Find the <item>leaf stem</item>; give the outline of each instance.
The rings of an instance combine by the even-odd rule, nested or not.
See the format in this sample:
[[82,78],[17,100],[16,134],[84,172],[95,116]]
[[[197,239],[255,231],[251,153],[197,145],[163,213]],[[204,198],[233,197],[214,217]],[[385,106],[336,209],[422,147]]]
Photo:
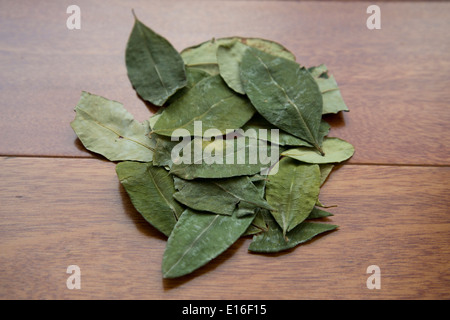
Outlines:
[[314,147],[320,152],[321,156],[325,156],[325,154],[321,147],[319,145],[315,144],[314,143]]

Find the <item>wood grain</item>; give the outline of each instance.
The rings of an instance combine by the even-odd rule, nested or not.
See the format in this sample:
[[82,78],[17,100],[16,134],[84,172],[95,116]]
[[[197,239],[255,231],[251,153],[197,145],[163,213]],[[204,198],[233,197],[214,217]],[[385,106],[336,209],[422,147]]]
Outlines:
[[69,125],[74,116],[73,109],[77,102],[81,91],[85,90],[121,102],[140,121],[147,119],[154,110],[145,105],[136,95],[127,78],[124,60],[125,45],[133,24],[132,7],[141,20],[166,37],[179,50],[212,38],[235,35],[262,37],[278,41],[295,53],[300,64],[309,66],[325,63],[337,80],[351,113],[329,118],[333,126],[331,135],[342,137],[355,145],[357,151],[350,163],[450,165],[450,142],[448,102],[450,98],[450,64],[447,56],[450,49],[450,42],[446,31],[450,29],[450,4],[443,2],[381,2],[382,29],[371,31],[365,27],[367,2],[227,1],[216,2],[198,1],[111,1],[107,3],[82,0],[77,2],[82,12],[82,29],[71,31],[66,28],[66,6],[58,1],[37,2],[27,1],[4,1],[0,16],[0,98],[2,105],[2,117],[0,117],[0,155],[92,157],[80,144]]
[[[0,298],[43,299],[389,299],[450,299],[450,251],[448,244],[450,240],[449,192],[450,169],[445,167],[413,167],[346,165],[333,172],[321,191],[321,200],[326,204],[339,206],[328,210],[336,214],[323,222],[338,224],[340,229],[283,254],[267,255],[249,253],[247,249],[251,238],[242,239],[211,263],[188,276],[179,279],[163,280],[160,269],[165,239],[136,212],[116,177],[113,163],[90,159],[10,158],[2,157],[0,161]],[[66,289],[66,268],[73,263],[81,268],[81,290]],[[381,269],[381,290],[369,290],[366,286],[366,267],[377,264]]]

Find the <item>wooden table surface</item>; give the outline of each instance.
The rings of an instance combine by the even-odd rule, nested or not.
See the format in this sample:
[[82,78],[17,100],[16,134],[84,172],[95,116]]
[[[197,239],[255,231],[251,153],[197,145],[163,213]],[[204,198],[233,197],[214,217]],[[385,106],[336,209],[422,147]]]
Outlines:
[[[224,1],[72,1],[81,8],[81,30],[68,30],[66,25],[68,1],[0,1],[0,299],[450,299],[450,212],[449,208],[450,192],[450,2],[377,2],[381,10],[381,30],[369,30],[366,26],[368,2]],[[75,115],[73,111],[82,89],[121,102],[141,122],[155,112],[137,97],[126,75],[124,49],[133,24],[132,7],[143,22],[164,36],[179,50],[212,38],[234,35],[272,39],[282,43],[294,53],[301,64],[311,66],[325,63],[338,82],[350,112],[329,118],[332,125],[331,134],[348,140],[357,148],[354,157],[336,170],[321,190],[322,203],[336,205],[327,221],[340,226],[339,230],[282,254],[266,255],[248,253],[249,238],[242,238],[214,261],[190,275],[179,279],[163,280],[160,267],[166,240],[134,210],[116,176],[114,164],[84,149],[69,125]],[[69,290],[66,285],[68,265],[79,265],[81,272],[81,289]],[[381,271],[381,289],[369,290],[366,285],[369,265],[378,265]]]

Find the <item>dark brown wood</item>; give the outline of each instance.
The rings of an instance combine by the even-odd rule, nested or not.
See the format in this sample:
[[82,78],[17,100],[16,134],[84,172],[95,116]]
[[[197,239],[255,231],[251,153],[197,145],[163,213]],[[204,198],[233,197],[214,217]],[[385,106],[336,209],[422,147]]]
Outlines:
[[2,35],[0,42],[0,64],[2,71],[0,82],[0,99],[2,103],[2,116],[0,120],[0,155],[66,156],[91,157],[80,145],[68,123],[74,118],[73,110],[83,89],[121,102],[141,121],[149,117],[152,111],[136,95],[127,78],[124,57],[125,45],[133,24],[132,7],[141,20],[166,37],[179,50],[214,37],[238,35],[269,38],[278,41],[295,53],[300,64],[309,66],[325,63],[337,80],[351,113],[329,119],[333,125],[331,134],[348,140],[354,144],[357,151],[351,163],[384,163],[450,165],[450,144],[448,103],[450,99],[448,54],[450,46],[446,31],[450,29],[450,4],[441,2],[381,3],[382,30],[368,30],[366,26],[368,3],[350,2],[233,2],[221,1],[219,11],[217,2],[173,1],[152,3],[127,1],[108,3],[81,0],[77,2],[81,9],[82,17],[81,30],[67,30],[65,7],[58,2],[37,3],[32,1],[10,2],[0,14],[0,28]]
[[[320,198],[324,204],[338,206],[327,210],[335,214],[323,222],[340,225],[338,230],[281,254],[265,255],[248,253],[247,248],[252,238],[243,238],[223,254],[209,264],[190,275],[179,279],[163,280],[160,269],[166,240],[136,212],[115,175],[114,164],[93,159],[14,158],[0,158],[0,258],[2,271],[0,275],[0,298],[55,299],[322,299],[449,299],[450,223],[448,212],[450,169],[441,167],[413,167],[346,165],[334,171],[322,189]],[[81,290],[69,290],[66,286],[66,270],[69,265],[78,265],[81,270]],[[378,265],[381,270],[381,290],[369,290],[366,286],[369,265]]]

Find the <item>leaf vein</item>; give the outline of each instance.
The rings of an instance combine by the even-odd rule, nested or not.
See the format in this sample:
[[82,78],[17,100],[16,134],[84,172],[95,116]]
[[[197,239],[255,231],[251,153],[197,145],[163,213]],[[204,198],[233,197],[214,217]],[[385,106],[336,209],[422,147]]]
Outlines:
[[180,258],[169,268],[170,269],[166,271],[165,274],[169,274],[171,270],[177,266],[183,259],[186,255],[194,246],[208,229],[210,229],[215,222],[219,217],[221,215],[216,215],[214,218],[204,230],[202,230],[190,245],[184,252]]
[[97,120],[90,114],[86,111],[82,109],[81,110],[82,112],[88,115],[91,119],[91,121],[103,128],[108,130],[114,133],[119,138],[127,140],[133,142],[146,148],[153,152],[156,150],[153,148],[141,142],[128,137],[121,134],[112,128],[109,127],[103,124]]

